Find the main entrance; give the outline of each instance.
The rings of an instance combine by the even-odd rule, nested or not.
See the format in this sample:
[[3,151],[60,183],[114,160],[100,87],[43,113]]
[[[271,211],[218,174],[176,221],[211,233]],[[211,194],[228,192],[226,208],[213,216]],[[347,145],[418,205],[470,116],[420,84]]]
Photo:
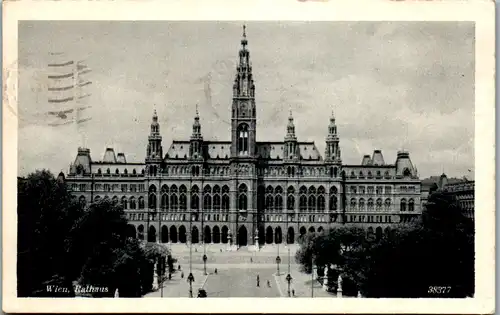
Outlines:
[[241,246],[246,246],[248,245],[247,236],[247,230],[245,226],[241,226],[238,231],[238,245]]

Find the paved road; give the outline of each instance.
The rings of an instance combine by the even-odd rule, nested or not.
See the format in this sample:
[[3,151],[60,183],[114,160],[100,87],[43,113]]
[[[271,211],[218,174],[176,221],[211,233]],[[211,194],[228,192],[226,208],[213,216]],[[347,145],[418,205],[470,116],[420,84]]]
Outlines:
[[[280,292],[273,275],[276,271],[273,267],[263,268],[225,268],[221,265],[217,275],[213,274],[210,274],[204,286],[209,297],[280,297]],[[260,287],[256,287],[256,278],[258,274],[260,278]],[[268,279],[272,287],[268,288],[266,284]]]

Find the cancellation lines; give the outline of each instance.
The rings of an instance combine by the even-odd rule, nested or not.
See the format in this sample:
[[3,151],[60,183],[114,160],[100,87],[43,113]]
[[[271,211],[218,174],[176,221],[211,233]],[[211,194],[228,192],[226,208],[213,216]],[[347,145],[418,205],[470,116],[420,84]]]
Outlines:
[[80,125],[90,120],[91,118],[87,110],[91,107],[88,100],[90,96],[89,87],[92,83],[88,78],[88,75],[91,71],[84,60],[73,60],[69,58],[63,53],[57,53],[51,52],[49,55],[49,62],[47,65],[47,100],[49,109],[46,114],[49,116],[49,126],[59,126],[71,124]]

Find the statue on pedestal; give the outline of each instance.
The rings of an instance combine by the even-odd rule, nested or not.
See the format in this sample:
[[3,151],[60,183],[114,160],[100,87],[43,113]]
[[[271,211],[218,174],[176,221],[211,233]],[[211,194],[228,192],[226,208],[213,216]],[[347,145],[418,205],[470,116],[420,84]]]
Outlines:
[[342,297],[342,281],[343,281],[341,276],[339,273],[338,280],[337,297]]
[[328,266],[325,266],[324,269],[323,287],[323,288],[326,292],[328,289],[328,270],[329,270]]

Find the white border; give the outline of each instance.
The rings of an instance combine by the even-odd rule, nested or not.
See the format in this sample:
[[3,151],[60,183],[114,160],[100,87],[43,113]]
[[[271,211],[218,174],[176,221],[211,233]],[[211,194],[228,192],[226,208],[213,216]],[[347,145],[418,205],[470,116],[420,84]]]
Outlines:
[[[467,1],[415,2],[368,0],[345,0],[314,2],[302,2],[295,0],[209,0],[111,1],[92,2],[76,1],[23,1],[3,2],[3,76],[4,80],[3,115],[3,311],[8,312],[96,312],[100,313],[117,312],[195,312],[336,313],[462,313],[493,313],[495,292],[494,248],[495,244],[495,163],[494,139],[495,121],[494,89],[495,69],[494,44],[495,9],[493,1]],[[16,259],[17,237],[16,199],[17,157],[17,118],[15,114],[17,106],[17,20],[256,20],[273,20],[412,21],[474,21],[476,26],[475,127],[475,160],[476,190],[475,194],[476,254],[476,297],[469,299],[271,299],[240,298],[226,299],[70,299],[47,299],[17,298],[16,285]]]

